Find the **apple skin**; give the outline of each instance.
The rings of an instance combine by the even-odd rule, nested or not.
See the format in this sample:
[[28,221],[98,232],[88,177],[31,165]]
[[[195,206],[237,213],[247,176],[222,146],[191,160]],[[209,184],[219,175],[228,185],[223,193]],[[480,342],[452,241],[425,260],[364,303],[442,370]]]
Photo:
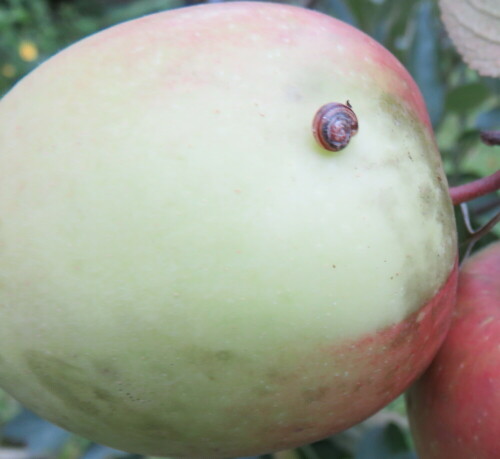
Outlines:
[[496,242],[468,259],[460,270],[457,305],[450,330],[436,357],[429,368],[408,391],[407,401],[410,423],[417,450],[422,459],[438,459],[450,457],[461,459],[497,459],[500,452],[500,283],[500,242]]
[[[428,364],[444,338],[455,299],[457,272],[455,223],[446,181],[423,100],[412,78],[391,54],[363,33],[328,16],[296,7],[258,3],[224,3],[181,9],[144,17],[98,33],[59,53],[20,82],[0,103],[0,385],[29,408],[57,424],[100,443],[143,454],[184,457],[225,457],[249,455],[289,448],[323,438],[365,419],[400,394]],[[359,120],[359,132],[345,149],[335,153],[323,150],[314,140],[311,123],[317,110],[326,102],[350,102]]]

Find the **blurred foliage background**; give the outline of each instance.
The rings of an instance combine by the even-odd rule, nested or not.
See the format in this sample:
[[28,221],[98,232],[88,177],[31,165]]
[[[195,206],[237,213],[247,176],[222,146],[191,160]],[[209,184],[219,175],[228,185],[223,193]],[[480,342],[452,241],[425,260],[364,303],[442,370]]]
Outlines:
[[[437,2],[432,0],[319,0],[306,2],[294,1],[290,3],[315,9],[343,20],[361,29],[392,51],[413,75],[425,98],[450,184],[456,185],[490,174],[500,168],[499,147],[488,147],[480,142],[479,130],[500,129],[500,80],[482,77],[465,65],[453,46],[441,22]],[[0,97],[23,76],[59,50],[87,35],[120,22],[151,13],[202,2],[173,0],[0,0]],[[101,459],[116,457],[138,458],[142,457],[119,452],[72,435],[25,410],[16,402],[0,391],[0,459],[66,458]],[[401,397],[369,420],[332,438],[295,450],[268,455],[266,459],[371,459],[414,458],[403,401]],[[499,194],[479,198],[468,204],[469,223],[474,229],[482,226],[500,210]],[[465,252],[470,240],[463,217],[458,209],[457,214],[461,253]],[[498,225],[475,245],[476,249],[500,237],[500,225]]]

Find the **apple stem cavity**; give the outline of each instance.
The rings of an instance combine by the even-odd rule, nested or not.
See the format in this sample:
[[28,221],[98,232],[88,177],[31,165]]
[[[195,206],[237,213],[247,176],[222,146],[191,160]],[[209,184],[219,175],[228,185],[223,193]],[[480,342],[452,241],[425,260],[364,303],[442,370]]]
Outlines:
[[466,202],[485,195],[500,190],[500,169],[494,173],[490,175],[468,183],[450,188],[449,192],[453,203],[453,205],[459,205]]

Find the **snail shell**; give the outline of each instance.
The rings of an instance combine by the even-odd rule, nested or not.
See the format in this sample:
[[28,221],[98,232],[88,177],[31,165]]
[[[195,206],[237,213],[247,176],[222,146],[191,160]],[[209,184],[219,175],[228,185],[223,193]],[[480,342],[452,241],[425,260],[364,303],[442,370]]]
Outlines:
[[314,118],[312,127],[314,136],[318,143],[324,148],[331,151],[339,151],[347,146],[352,136],[356,134],[358,130],[358,120],[348,100],[346,105],[339,103],[329,103],[322,106],[317,112]]

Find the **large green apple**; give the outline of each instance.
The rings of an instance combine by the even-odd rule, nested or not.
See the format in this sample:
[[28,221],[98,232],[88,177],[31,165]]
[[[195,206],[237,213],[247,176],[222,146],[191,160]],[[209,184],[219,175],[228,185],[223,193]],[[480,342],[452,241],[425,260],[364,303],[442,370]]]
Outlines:
[[[456,293],[456,240],[452,205],[424,103],[414,81],[392,55],[366,35],[330,17],[299,8],[265,3],[232,3],[180,9],[135,20],[94,35],[58,54],[19,83],[0,104],[0,385],[34,411],[60,425],[99,442],[134,452],[185,457],[225,457],[271,451],[312,441],[357,424],[401,393],[429,362],[444,337]],[[325,103],[348,101],[359,119],[359,133],[339,152],[327,152],[314,140],[311,124],[317,110]]]

